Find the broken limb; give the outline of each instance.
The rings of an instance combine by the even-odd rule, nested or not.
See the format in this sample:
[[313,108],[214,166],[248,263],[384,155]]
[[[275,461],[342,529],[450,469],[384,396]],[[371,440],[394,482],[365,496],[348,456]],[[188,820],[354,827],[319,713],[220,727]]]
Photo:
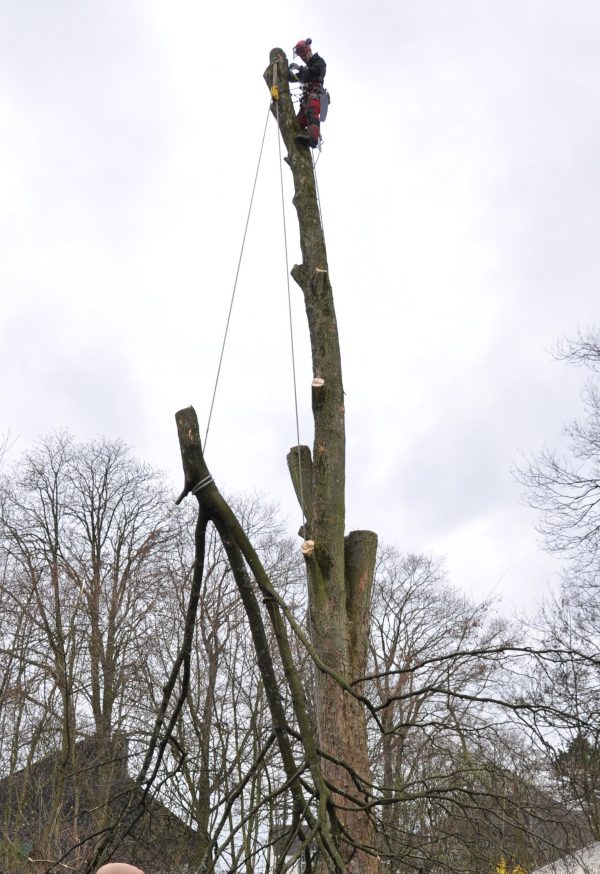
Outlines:
[[[289,780],[296,813],[303,816],[311,829],[316,828],[323,851],[331,860],[340,874],[347,871],[331,831],[339,831],[335,810],[330,801],[330,793],[321,773],[319,759],[299,676],[294,665],[285,625],[280,614],[274,590],[258,556],[235,515],[219,491],[208,469],[203,454],[197,417],[192,406],[175,413],[184,474],[184,488],[179,498],[178,503],[188,494],[195,494],[199,504],[199,513],[204,514],[214,523],[223,543],[249,621],[259,668],[261,673],[286,776]],[[245,563],[250,569],[259,588],[265,597],[265,605],[270,617],[286,678],[307,761],[315,787],[318,802],[317,821],[304,799],[290,740],[286,718],[260,609]]]

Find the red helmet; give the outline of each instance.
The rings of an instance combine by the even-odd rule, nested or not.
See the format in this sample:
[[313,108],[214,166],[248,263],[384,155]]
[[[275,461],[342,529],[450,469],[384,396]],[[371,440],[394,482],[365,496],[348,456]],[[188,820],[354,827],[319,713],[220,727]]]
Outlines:
[[310,48],[312,42],[311,38],[307,38],[304,40],[299,40],[294,47],[293,52],[293,57],[299,56],[303,61],[308,53],[312,51]]

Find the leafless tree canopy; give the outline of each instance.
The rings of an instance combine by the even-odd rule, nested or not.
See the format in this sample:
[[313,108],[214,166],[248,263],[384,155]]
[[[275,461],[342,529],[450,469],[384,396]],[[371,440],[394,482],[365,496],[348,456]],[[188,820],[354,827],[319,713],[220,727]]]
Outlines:
[[[102,441],[81,445],[66,435],[51,435],[6,474],[2,483],[0,704],[1,800],[17,787],[22,809],[2,804],[2,871],[60,870],[59,859],[76,871],[88,871],[96,848],[109,835],[108,850],[125,852],[149,871],[164,871],[177,852],[149,845],[134,821],[142,808],[155,825],[170,813],[181,826],[169,825],[167,834],[179,847],[179,859],[204,860],[204,870],[267,870],[276,857],[269,844],[294,818],[294,801],[273,734],[273,724],[245,613],[225,552],[214,528],[209,529],[183,705],[168,732],[169,704],[145,778],[138,780],[163,701],[165,680],[181,652],[195,561],[195,545],[189,510],[174,507],[158,474],[135,460],[122,444]],[[531,630],[506,623],[490,603],[474,604],[450,586],[439,560],[382,547],[377,559],[371,611],[367,676],[357,678],[353,688],[366,709],[372,782],[368,804],[377,835],[376,850],[381,872],[493,870],[502,855],[530,866],[598,834],[597,698],[598,666],[593,603],[582,596],[574,607],[550,603]],[[313,691],[317,668],[302,638],[309,639],[304,568],[297,547],[288,540],[273,508],[257,497],[234,503],[297,630],[289,639],[303,684],[310,723],[316,728]],[[319,804],[280,660],[274,659],[289,736],[308,804]],[[107,740],[105,777],[92,793],[82,776],[94,764],[82,744]],[[132,802],[132,816],[120,822],[115,812],[121,789]],[[29,804],[44,814],[32,830]],[[295,847],[314,849],[306,831]],[[269,645],[277,652],[272,631],[268,630]],[[178,677],[173,701],[184,686]]]
[[600,538],[600,389],[597,376],[600,365],[600,337],[595,330],[562,344],[557,350],[557,356],[568,363],[588,368],[592,374],[584,390],[585,419],[573,421],[564,428],[570,440],[569,453],[563,455],[547,448],[529,458],[517,471],[517,478],[525,486],[524,499],[539,512],[538,527],[547,549],[568,559],[575,574],[597,575]]

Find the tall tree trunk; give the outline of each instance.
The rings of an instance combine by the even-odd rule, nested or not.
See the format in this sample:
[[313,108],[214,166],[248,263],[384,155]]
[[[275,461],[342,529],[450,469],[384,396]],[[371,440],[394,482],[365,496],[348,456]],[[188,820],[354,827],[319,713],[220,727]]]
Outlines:
[[[297,123],[288,87],[281,84],[288,82],[288,62],[282,49],[273,49],[265,78],[269,87],[279,83],[278,93],[274,94],[273,108],[288,155],[287,162],[292,170],[295,191],[294,202],[299,220],[302,264],[294,267],[291,273],[304,295],[312,352],[313,375],[323,381],[311,390],[315,433],[312,455],[306,447],[295,447],[287,458],[297,494],[302,493],[306,523],[305,531],[314,543],[314,551],[306,556],[309,591],[309,611],[312,642],[322,662],[348,683],[365,675],[370,605],[377,539],[372,531],[354,531],[345,538],[345,414],[340,349],[332,289],[310,150],[296,143]],[[369,874],[378,870],[373,819],[364,808],[371,795],[371,782],[364,707],[324,670],[315,677],[317,730],[323,773],[333,789],[333,802],[341,828],[338,841],[349,872]]]

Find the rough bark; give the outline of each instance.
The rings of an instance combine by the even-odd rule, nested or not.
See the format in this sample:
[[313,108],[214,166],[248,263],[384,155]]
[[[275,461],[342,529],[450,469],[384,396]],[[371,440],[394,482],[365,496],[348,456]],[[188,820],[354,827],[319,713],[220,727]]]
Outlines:
[[[313,374],[324,382],[311,390],[315,433],[312,460],[307,471],[289,467],[297,494],[302,479],[311,540],[315,543],[313,554],[306,557],[309,585],[309,613],[312,642],[321,660],[349,683],[366,673],[368,620],[377,538],[372,532],[353,532],[345,539],[345,415],[341,360],[336,317],[310,150],[296,143],[297,123],[289,89],[281,87],[272,107],[286,148],[295,188],[294,203],[299,221],[302,264],[294,266],[291,274],[303,292],[310,336]],[[316,703],[319,745],[323,760],[323,770],[330,785],[342,828],[338,840],[349,872],[369,874],[378,870],[373,822],[360,806],[368,800],[371,783],[364,708],[327,673],[316,673]],[[264,77],[268,85],[288,82],[288,62],[282,49],[274,48]],[[292,448],[287,463],[299,452],[306,458],[307,448]]]

